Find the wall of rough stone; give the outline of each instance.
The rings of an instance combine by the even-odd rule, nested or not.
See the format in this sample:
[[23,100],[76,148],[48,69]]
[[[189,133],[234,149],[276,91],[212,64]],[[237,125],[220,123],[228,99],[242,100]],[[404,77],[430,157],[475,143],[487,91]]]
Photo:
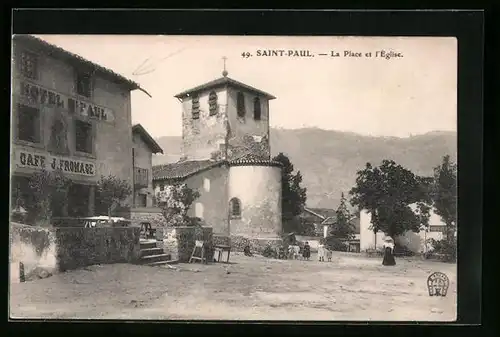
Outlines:
[[188,262],[192,254],[196,239],[197,240],[204,240],[206,249],[205,254],[209,257],[208,261],[210,262],[213,255],[213,231],[211,227],[185,226],[181,226],[177,227],[169,227],[165,228],[164,233],[163,246],[165,254],[170,254],[172,260],[177,260],[184,263]]
[[140,225],[141,222],[151,222],[152,228],[156,229],[156,238],[158,241],[162,241],[164,236],[163,231],[167,224],[166,220],[161,211],[161,209],[157,208],[135,208],[131,210],[130,218],[134,225]]
[[[230,238],[231,248],[233,251],[242,252],[244,251],[245,246],[249,245],[252,253],[262,254],[264,250],[267,246],[271,246],[274,250],[275,249],[283,245],[283,240],[280,238],[268,238],[270,239],[262,238],[253,238],[245,236],[235,235],[231,235]],[[224,239],[218,239],[222,241]]]
[[[254,155],[267,159],[270,157],[270,141],[269,136],[270,132],[269,119],[269,100],[260,96],[261,108],[261,120],[254,120],[254,108],[253,101],[258,96],[254,93],[233,88],[228,88],[227,97],[227,114],[231,128],[231,138],[229,142],[229,147],[231,150],[229,160],[237,159],[249,151]],[[236,104],[238,92],[242,92],[245,98],[245,107],[246,113],[244,117],[239,117],[237,113],[237,108]],[[258,136],[257,140],[252,136]]]
[[15,223],[11,223],[9,234],[10,252],[9,256],[10,274],[10,281],[13,283],[19,283],[19,263],[23,262],[25,274],[29,273],[37,267],[41,267],[51,273],[57,272],[58,268],[57,254],[56,237],[55,233],[45,228],[29,226]]
[[139,244],[140,231],[139,227],[98,227],[94,228],[56,228],[55,230],[59,271],[63,271],[73,269],[95,264],[132,263],[138,262],[140,255],[140,242]]
[[192,101],[191,97],[185,98],[182,103],[182,115],[183,139],[182,152],[187,160],[200,160],[211,159],[214,153],[220,152],[220,144],[224,144],[224,140],[226,136],[225,113],[226,113],[227,95],[225,88],[212,89],[217,93],[219,109],[217,115],[209,115],[209,91],[199,93],[199,101],[200,111],[198,119],[193,119],[192,108]]
[[38,267],[44,268],[51,273],[73,269],[89,265],[126,262],[131,263],[137,262],[140,256],[140,246],[139,242],[140,228],[136,227],[118,228],[103,227],[99,228],[78,228],[74,227],[60,228],[44,228],[12,223],[10,230],[10,264],[18,265],[22,261],[26,274]]
[[150,221],[153,227],[163,227],[167,225],[166,220],[161,211],[161,209],[157,208],[132,208],[131,211],[130,218],[134,224],[138,224],[143,221]]

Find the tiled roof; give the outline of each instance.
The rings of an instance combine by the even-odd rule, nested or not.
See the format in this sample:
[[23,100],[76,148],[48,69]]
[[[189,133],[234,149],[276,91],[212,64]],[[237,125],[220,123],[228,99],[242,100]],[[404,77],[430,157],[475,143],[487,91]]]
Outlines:
[[141,136],[143,140],[148,146],[151,149],[152,153],[160,153],[164,154],[162,149],[159,145],[151,136],[145,129],[141,124],[136,124],[132,126],[132,132],[136,132],[137,133]]
[[234,166],[245,166],[249,165],[262,166],[272,166],[281,167],[282,163],[270,160],[256,159],[241,159],[243,160],[227,161],[223,160],[217,161],[209,160],[183,161],[175,163],[153,166],[153,181],[170,180],[180,180],[185,179],[203,171],[223,165]]
[[283,163],[276,161],[268,160],[256,157],[257,158],[246,157],[241,159],[230,161],[230,165],[233,166],[244,166],[248,165],[263,166],[268,166],[281,167]]
[[20,41],[30,43],[46,50],[55,57],[69,58],[84,65],[89,66],[100,72],[113,78],[123,84],[125,84],[132,90],[138,89],[142,91],[151,97],[151,95],[145,90],[141,88],[139,84],[107,68],[90,61],[76,54],[70,52],[64,49],[43,40],[32,35],[14,35],[13,40],[16,41]]
[[170,180],[185,179],[193,175],[211,168],[219,166],[225,163],[225,161],[201,160],[197,161],[185,161],[169,164],[152,166],[153,178],[154,181],[163,180]]
[[305,207],[304,210],[305,211],[318,217],[322,218],[323,220],[329,217],[337,215],[336,214],[336,210],[332,209],[324,208],[315,208]]
[[270,94],[243,83],[235,80],[228,77],[224,77],[217,79],[195,87],[184,91],[174,96],[174,97],[179,98],[183,98],[190,95],[198,92],[207,90],[218,87],[225,86],[225,85],[232,86],[236,88],[241,88],[252,92],[257,93],[270,99],[275,99],[276,97]]

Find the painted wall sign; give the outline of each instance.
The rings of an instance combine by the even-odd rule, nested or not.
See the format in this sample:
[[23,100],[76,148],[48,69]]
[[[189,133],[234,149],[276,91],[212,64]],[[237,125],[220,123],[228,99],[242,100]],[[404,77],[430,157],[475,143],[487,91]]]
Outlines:
[[114,119],[114,114],[112,110],[86,101],[70,97],[28,82],[23,81],[21,84],[21,95],[26,98],[31,102],[38,105],[56,106],[56,107],[68,109],[69,112],[88,118],[108,122],[112,122]]
[[44,169],[48,171],[53,171],[59,169],[66,173],[87,176],[96,176],[96,170],[95,163],[78,159],[74,159],[66,157],[55,156],[48,154],[43,154],[22,150],[15,152],[15,163],[18,168],[23,168]]

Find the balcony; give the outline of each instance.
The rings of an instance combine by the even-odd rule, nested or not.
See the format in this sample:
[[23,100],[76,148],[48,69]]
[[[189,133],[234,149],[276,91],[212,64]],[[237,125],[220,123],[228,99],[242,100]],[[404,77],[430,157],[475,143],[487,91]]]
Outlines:
[[134,167],[134,186],[138,188],[147,188],[149,185],[149,173],[148,169]]

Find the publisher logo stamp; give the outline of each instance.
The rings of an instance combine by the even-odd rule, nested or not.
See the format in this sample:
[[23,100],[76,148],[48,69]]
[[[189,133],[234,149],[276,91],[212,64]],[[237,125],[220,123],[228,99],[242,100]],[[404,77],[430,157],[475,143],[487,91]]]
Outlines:
[[446,296],[449,286],[449,279],[446,275],[446,274],[439,272],[435,272],[430,275],[429,276],[427,280],[427,285],[429,293],[429,296]]

